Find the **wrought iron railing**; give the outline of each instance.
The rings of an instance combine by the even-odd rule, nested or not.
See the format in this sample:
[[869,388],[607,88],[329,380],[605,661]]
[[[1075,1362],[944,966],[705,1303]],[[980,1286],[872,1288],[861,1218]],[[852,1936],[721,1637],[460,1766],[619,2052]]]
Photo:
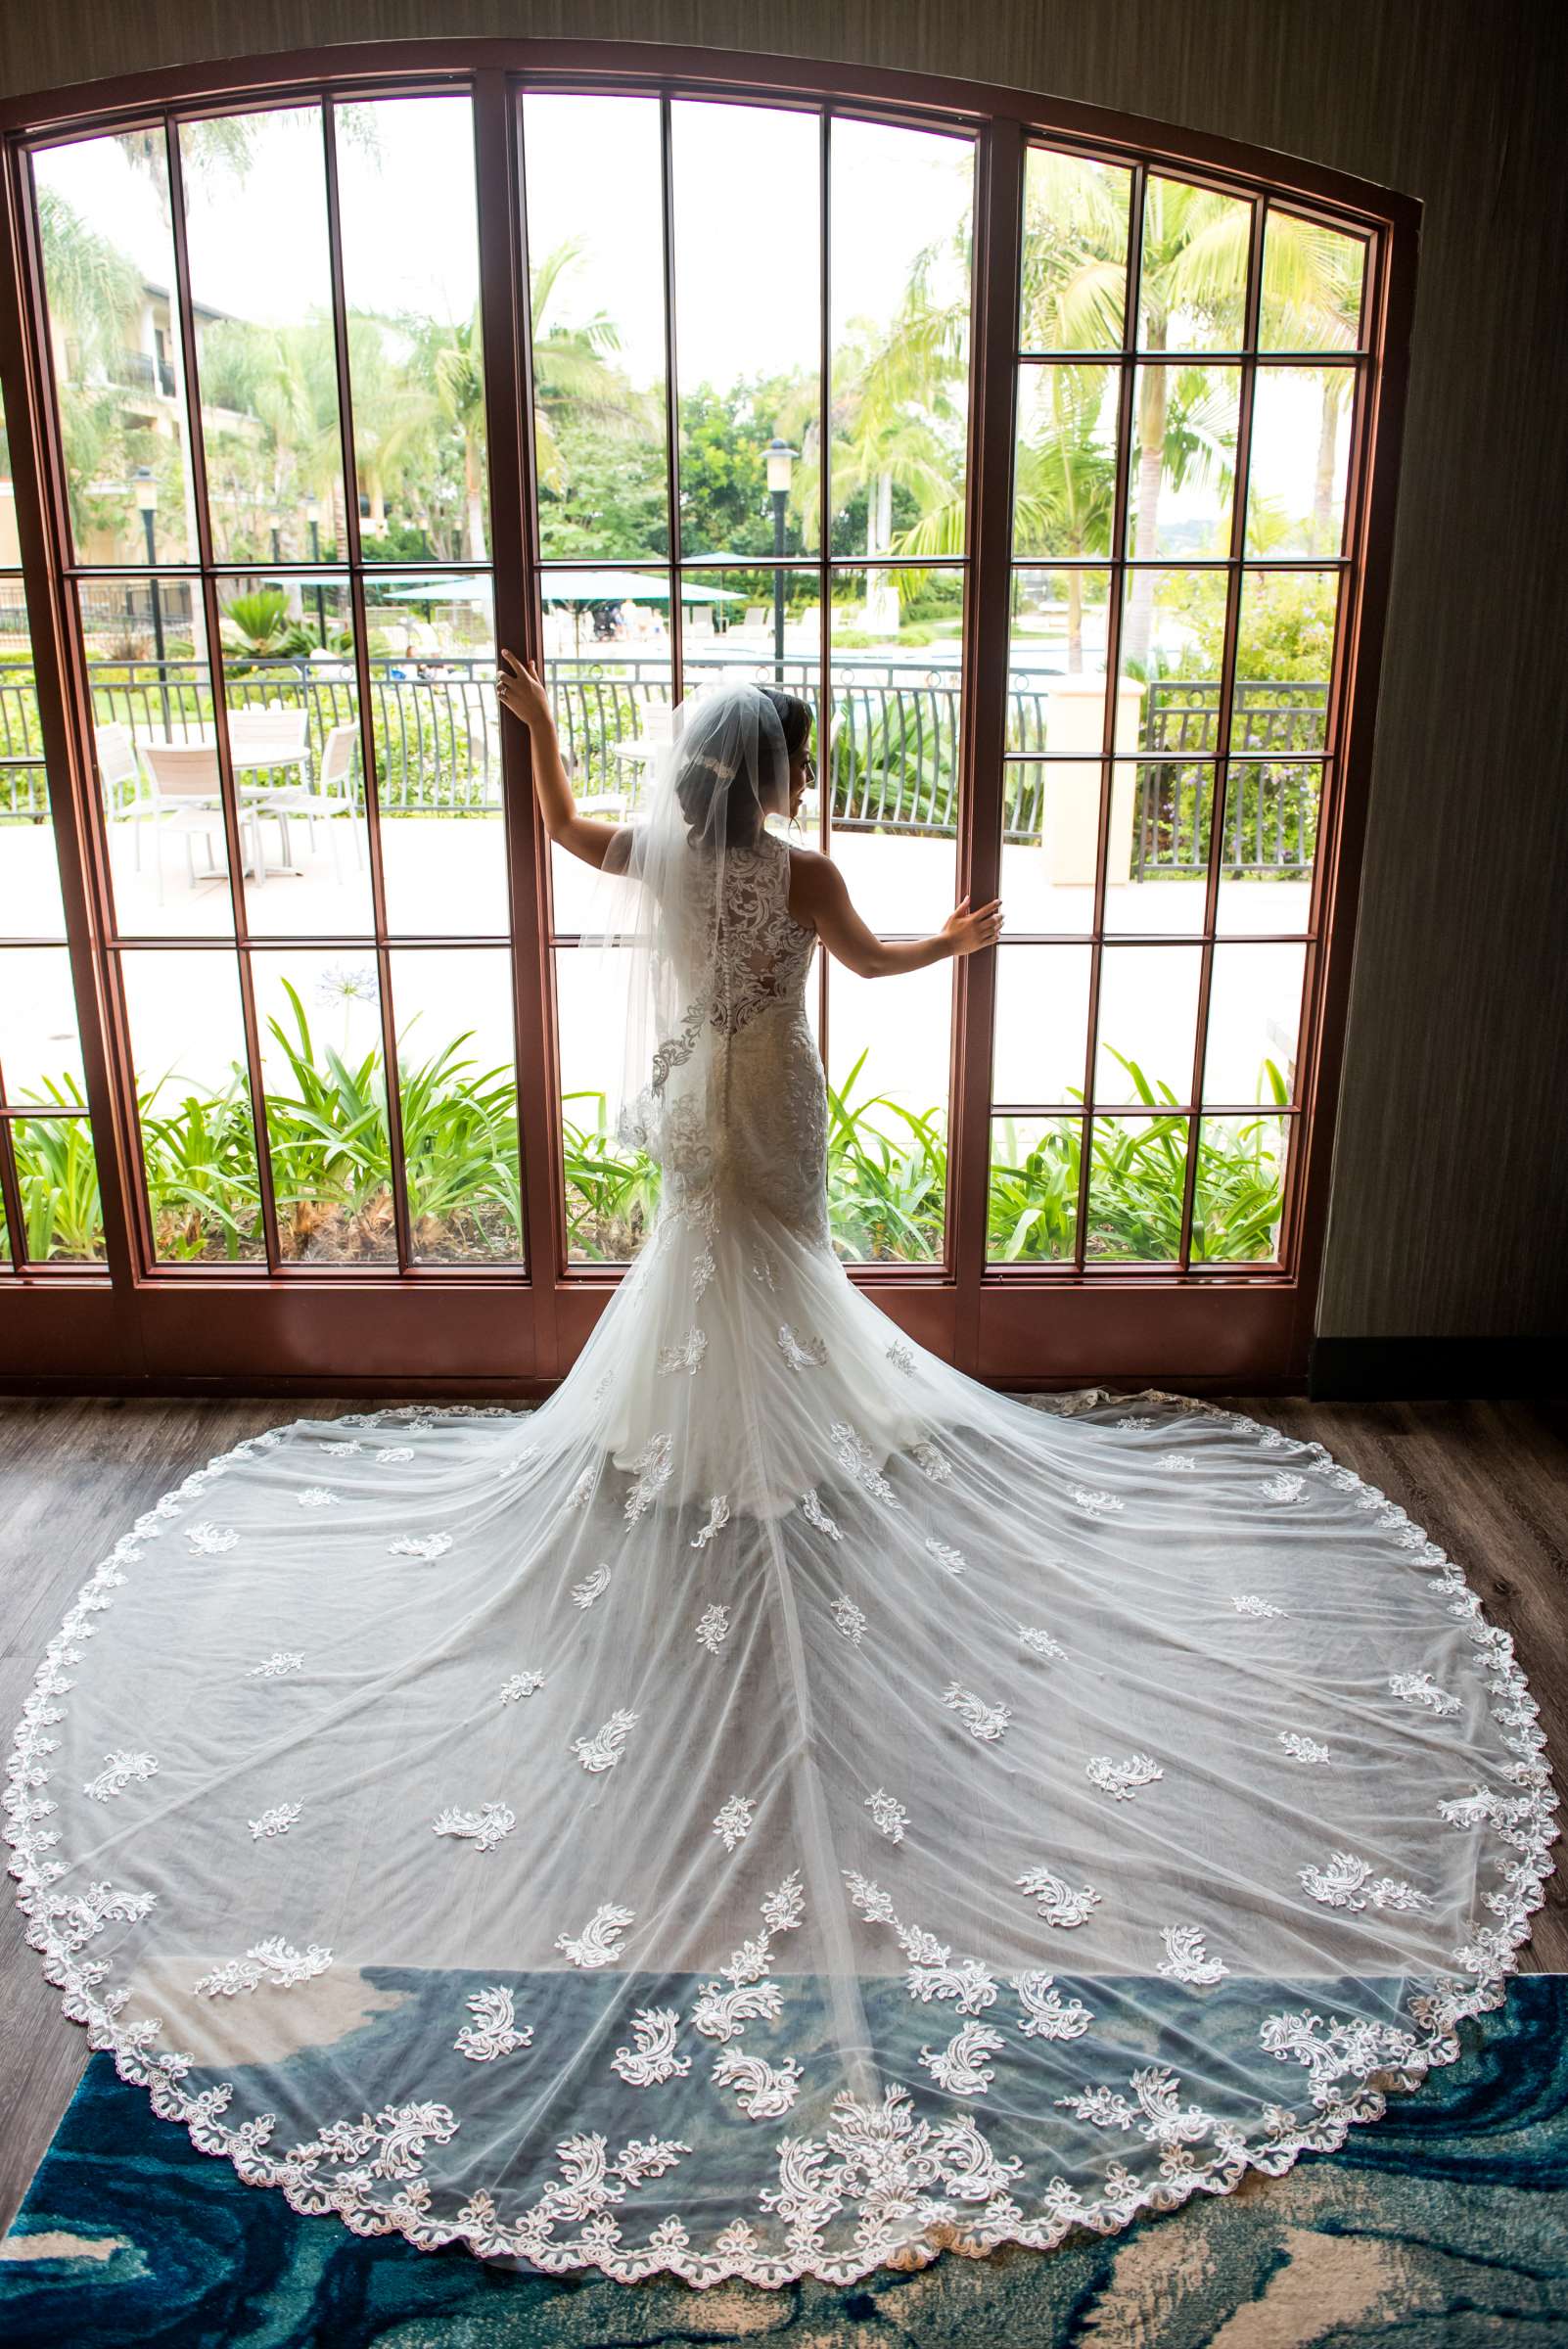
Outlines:
[[[960,708],[956,668],[853,658],[835,664],[829,748],[822,764],[837,827],[953,837],[956,828]],[[378,802],[386,814],[491,813],[500,806],[501,768],[493,657],[473,655],[427,662],[379,656],[370,662]],[[1325,683],[1242,679],[1235,688],[1223,856],[1225,867],[1299,872],[1312,864],[1318,792],[1311,761],[1322,749]],[[1132,850],[1133,871],[1201,872],[1208,862],[1209,771],[1218,739],[1221,690],[1215,680],[1159,679],[1147,689],[1139,730]],[[554,657],[545,666],[566,758],[580,795],[635,806],[646,769],[623,750],[648,732],[652,709],[669,707],[669,671],[660,658],[617,651],[613,656]],[[134,738],[190,739],[212,722],[207,666],[178,659],[89,663],[95,723],[123,725]],[[355,719],[357,687],[351,663],[229,657],[224,673],[230,711],[275,704],[302,709],[314,753],[334,726]],[[31,669],[0,663],[0,760],[39,759],[41,746]],[[1010,682],[1006,747],[1029,756],[1049,754],[1050,677],[1038,671],[1016,671]],[[1013,844],[1039,838],[1044,769],[1026,760],[1006,766],[1005,839]],[[0,766],[0,815],[36,818],[47,806],[41,769]],[[693,677],[755,668],[755,661],[713,653],[685,665]],[[814,699],[814,669],[797,656],[781,663],[779,682]]]

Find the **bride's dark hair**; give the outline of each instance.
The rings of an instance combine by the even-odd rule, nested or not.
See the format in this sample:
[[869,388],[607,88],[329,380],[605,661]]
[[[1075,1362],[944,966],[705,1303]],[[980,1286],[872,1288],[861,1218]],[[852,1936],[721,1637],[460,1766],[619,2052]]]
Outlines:
[[[784,775],[755,774],[750,758],[732,771],[722,767],[713,755],[713,744],[721,733],[727,738],[732,730],[719,696],[707,712],[699,708],[690,720],[683,741],[683,758],[674,787],[693,847],[720,837],[731,847],[753,846],[762,829],[761,815],[775,810],[765,803],[784,783]],[[782,734],[785,770],[808,739],[814,717],[808,702],[776,686],[756,685],[746,688],[767,701],[775,712]],[[715,820],[721,812],[715,803],[721,792],[726,797],[722,826]]]

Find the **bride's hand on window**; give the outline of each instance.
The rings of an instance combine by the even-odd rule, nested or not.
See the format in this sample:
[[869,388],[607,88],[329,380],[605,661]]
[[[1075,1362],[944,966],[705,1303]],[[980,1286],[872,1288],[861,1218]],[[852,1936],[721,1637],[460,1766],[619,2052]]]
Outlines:
[[1001,932],[1003,920],[999,898],[978,908],[971,908],[967,893],[942,926],[942,935],[949,941],[953,957],[961,957],[995,944]]
[[536,668],[523,661],[508,649],[502,647],[499,658],[505,666],[497,677],[497,693],[501,706],[531,731],[554,733],[554,719],[543,678]]

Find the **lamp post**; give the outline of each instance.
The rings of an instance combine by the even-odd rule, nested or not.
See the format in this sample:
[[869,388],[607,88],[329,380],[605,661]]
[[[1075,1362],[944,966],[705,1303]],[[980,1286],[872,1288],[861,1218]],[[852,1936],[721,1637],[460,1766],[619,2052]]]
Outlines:
[[[158,500],[158,484],[150,467],[138,467],[133,479],[133,493],[143,524],[147,564],[151,571],[157,561],[156,536],[156,512]],[[170,731],[170,716],[165,666],[165,645],[159,580],[155,571],[149,581],[155,647],[164,734]]]
[[[319,568],[320,524],[322,513],[321,500],[312,493],[306,501],[305,510],[309,533],[312,565]],[[314,593],[318,624],[319,643],[324,648],[326,644],[326,632],[323,589],[319,577],[315,580]]]
[[785,547],[785,510],[794,462],[799,452],[776,435],[764,450],[767,487],[772,500],[774,521],[774,664],[776,684],[783,681],[784,590],[783,571],[779,566]]

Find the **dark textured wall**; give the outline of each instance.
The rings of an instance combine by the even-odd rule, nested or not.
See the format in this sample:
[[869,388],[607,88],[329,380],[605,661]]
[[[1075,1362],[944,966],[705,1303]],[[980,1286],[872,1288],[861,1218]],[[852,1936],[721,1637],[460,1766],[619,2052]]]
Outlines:
[[0,14],[0,89],[8,94],[174,63],[315,44],[459,33],[678,41],[975,76],[1165,119],[1313,159],[1416,196],[1425,207],[1400,515],[1319,1330],[1338,1336],[1519,1336],[1568,1328],[1568,352],[1563,291],[1568,269],[1568,5],[1548,0],[773,0],[765,10],[720,0],[62,0],[31,10],[13,3]]

